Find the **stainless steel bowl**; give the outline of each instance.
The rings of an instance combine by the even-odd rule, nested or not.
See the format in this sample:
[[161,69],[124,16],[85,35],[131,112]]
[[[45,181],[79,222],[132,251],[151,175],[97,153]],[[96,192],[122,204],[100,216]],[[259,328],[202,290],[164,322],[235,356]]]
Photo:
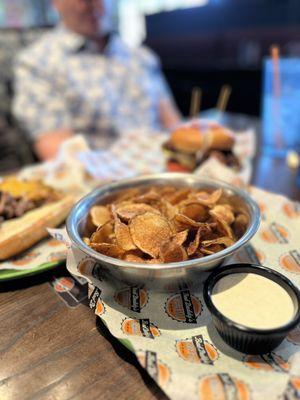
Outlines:
[[[78,248],[88,256],[94,259],[97,264],[97,271],[118,284],[125,285],[145,285],[152,288],[163,289],[186,282],[193,281],[202,273],[213,269],[220,265],[229,257],[247,243],[257,231],[260,223],[260,211],[257,205],[245,191],[221,181],[205,179],[195,175],[176,173],[163,173],[159,174],[144,176],[112,183],[95,190],[79,201],[72,210],[67,221],[67,231],[74,247]],[[243,209],[248,213],[250,222],[244,235],[233,245],[217,253],[198,259],[194,259],[182,262],[162,264],[133,263],[105,256],[93,250],[84,243],[82,239],[87,218],[90,209],[93,205],[100,204],[118,192],[125,189],[151,186],[166,185],[178,187],[189,187],[214,190],[221,187],[225,194],[230,197],[232,202]]]

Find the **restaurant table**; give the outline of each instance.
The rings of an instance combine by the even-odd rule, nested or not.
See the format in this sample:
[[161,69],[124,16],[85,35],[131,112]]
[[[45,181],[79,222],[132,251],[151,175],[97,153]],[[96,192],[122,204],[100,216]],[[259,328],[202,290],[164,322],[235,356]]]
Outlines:
[[[133,354],[112,337],[105,326],[84,303],[73,309],[67,307],[50,286],[49,281],[52,277],[67,274],[63,266],[38,276],[0,284],[0,400],[17,399],[27,400],[54,399],[60,400],[73,399],[144,399],[166,399],[166,397],[154,382],[139,366]],[[260,155],[255,158],[252,183],[268,190],[281,193],[295,200],[300,200],[300,190],[299,173],[287,167],[284,160],[267,155]]]

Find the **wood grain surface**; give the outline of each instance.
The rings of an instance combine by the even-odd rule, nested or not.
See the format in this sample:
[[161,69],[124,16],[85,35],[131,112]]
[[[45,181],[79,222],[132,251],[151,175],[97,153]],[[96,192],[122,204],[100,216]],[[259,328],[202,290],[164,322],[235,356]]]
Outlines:
[[74,309],[68,308],[56,294],[47,281],[52,277],[49,273],[39,277],[22,279],[22,286],[18,283],[0,284],[0,400],[17,399],[21,400],[100,399],[166,399],[164,395],[156,385],[139,366],[133,354],[112,337],[100,321],[86,305],[81,305]]
[[[56,294],[48,283],[52,275],[64,274],[64,268],[60,266],[60,270],[52,271],[36,277],[25,278],[15,282],[0,284],[0,400],[39,400],[43,399],[58,400],[74,399],[78,400],[109,399],[142,399],[167,399],[157,386],[139,366],[133,355],[111,336],[105,327],[84,304],[72,310],[68,308]],[[256,159],[253,183],[259,186],[288,195],[295,200],[300,200],[299,173],[288,169],[283,161],[261,156]]]

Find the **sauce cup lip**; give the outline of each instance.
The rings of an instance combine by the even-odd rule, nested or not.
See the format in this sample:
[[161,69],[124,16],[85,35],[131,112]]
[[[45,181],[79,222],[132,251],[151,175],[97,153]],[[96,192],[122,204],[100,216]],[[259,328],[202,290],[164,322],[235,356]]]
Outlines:
[[[224,323],[232,328],[245,333],[260,335],[265,335],[280,334],[285,335],[297,325],[300,321],[300,291],[290,280],[283,275],[269,268],[254,264],[241,263],[239,264],[231,264],[221,268],[209,275],[204,284],[203,292],[204,300],[208,309],[212,315],[216,317]],[[287,288],[294,292],[297,302],[295,316],[286,324],[276,328],[266,329],[260,329],[249,327],[231,320],[218,310],[211,300],[212,292],[215,285],[220,279],[226,276],[237,273],[245,273],[245,272],[258,274],[272,280],[284,288],[288,292]]]

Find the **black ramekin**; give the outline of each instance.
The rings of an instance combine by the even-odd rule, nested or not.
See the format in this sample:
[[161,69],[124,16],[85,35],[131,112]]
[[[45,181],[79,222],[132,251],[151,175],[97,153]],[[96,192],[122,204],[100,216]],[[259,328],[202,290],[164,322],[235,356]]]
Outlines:
[[[279,345],[290,331],[300,322],[300,291],[295,287],[291,281],[282,275],[268,268],[250,264],[234,264],[219,269],[208,277],[204,285],[204,300],[212,316],[213,323],[220,335],[226,343],[238,351],[249,354],[261,354],[269,352]],[[213,303],[211,297],[215,285],[221,278],[236,273],[253,273],[261,275],[275,282],[284,288],[292,298],[295,308],[295,316],[289,323],[278,328],[265,330],[260,330],[244,326],[229,319],[216,308]]]

